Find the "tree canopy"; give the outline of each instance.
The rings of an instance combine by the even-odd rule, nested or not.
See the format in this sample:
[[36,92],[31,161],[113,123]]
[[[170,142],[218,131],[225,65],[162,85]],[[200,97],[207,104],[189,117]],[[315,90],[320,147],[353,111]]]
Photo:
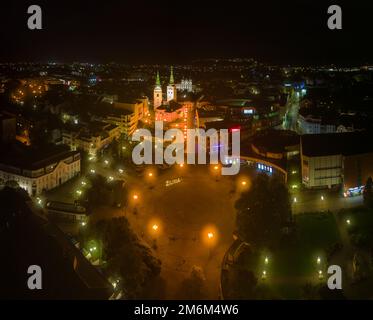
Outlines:
[[247,191],[241,194],[235,205],[237,212],[236,224],[238,233],[242,240],[260,246],[266,246],[270,247],[279,242],[281,236],[282,230],[291,220],[291,208],[288,190],[286,186],[278,179],[269,177],[265,174],[260,174],[253,182],[252,187]]

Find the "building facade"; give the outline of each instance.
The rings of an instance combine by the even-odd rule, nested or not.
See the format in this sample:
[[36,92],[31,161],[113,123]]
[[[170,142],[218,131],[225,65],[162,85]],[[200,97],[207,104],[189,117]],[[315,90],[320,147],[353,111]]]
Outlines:
[[80,153],[72,151],[66,151],[62,152],[58,152],[43,159],[38,159],[33,162],[15,163],[14,164],[9,161],[0,161],[0,178],[4,181],[16,181],[21,188],[25,189],[30,196],[35,196],[39,195],[43,192],[57,187],[80,174],[81,167],[80,158]]
[[306,188],[341,188],[345,194],[357,188],[361,188],[366,182],[368,177],[373,176],[373,148],[370,137],[370,133],[366,132],[348,132],[341,133],[310,135],[303,135],[301,138],[301,156],[302,178],[303,183]]
[[64,131],[62,134],[62,143],[69,146],[71,150],[82,150],[86,152],[91,156],[95,156],[104,148],[110,144],[113,140],[118,138],[121,132],[119,126],[115,124],[102,123],[102,126],[93,130],[83,128],[77,131]]
[[177,101],[177,91],[176,86],[174,82],[173,69],[172,65],[171,68],[169,84],[167,87],[167,102],[172,101],[170,100]]

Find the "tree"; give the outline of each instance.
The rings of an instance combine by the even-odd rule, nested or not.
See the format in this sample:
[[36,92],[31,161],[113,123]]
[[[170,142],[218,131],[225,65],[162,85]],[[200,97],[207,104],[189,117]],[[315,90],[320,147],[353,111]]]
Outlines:
[[124,217],[110,219],[100,221],[90,230],[88,238],[100,239],[103,249],[103,255],[107,262],[107,270],[108,276],[119,276],[120,280],[120,285],[125,294],[126,298],[131,299],[140,298],[144,297],[144,288],[146,288],[148,283],[152,281],[159,276],[161,269],[161,261],[153,256],[150,249],[140,243],[136,235],[130,227],[128,220]]
[[254,181],[251,189],[243,193],[237,201],[235,205],[237,212],[236,224],[238,233],[242,240],[260,246],[272,246],[280,240],[282,232],[282,228],[286,226],[291,220],[291,208],[288,190],[284,184],[275,178],[270,178],[265,174],[260,174]]
[[373,182],[372,177],[369,177],[364,188],[363,195],[364,203],[368,208],[372,208],[373,206]]
[[204,273],[202,268],[197,266],[193,266],[189,277],[184,280],[181,285],[179,291],[177,295],[179,299],[185,299],[197,300],[206,299],[206,281]]
[[229,272],[229,284],[228,288],[229,288],[227,296],[230,299],[254,299],[256,296],[256,292],[258,279],[257,278],[252,271],[242,268],[238,266],[233,266]]

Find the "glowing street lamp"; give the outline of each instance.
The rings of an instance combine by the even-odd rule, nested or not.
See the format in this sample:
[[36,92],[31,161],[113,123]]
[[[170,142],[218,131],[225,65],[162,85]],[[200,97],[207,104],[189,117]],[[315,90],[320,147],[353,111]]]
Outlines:
[[90,172],[91,174],[95,174],[95,170],[93,169],[91,169]]
[[104,164],[107,165],[109,164],[109,161],[108,160],[104,160]]
[[323,274],[322,270],[319,270],[318,272],[318,276],[320,280],[323,279]]
[[150,177],[154,176],[153,175],[153,173],[151,172],[147,175]]
[[244,186],[248,185],[247,184],[247,182],[246,181],[242,181],[241,185],[242,184]]
[[124,170],[122,169],[118,169],[118,172],[121,174],[125,173],[124,172]]
[[321,258],[319,257],[317,257],[317,264],[320,264],[321,262]]
[[86,226],[86,222],[82,221],[84,222],[81,222],[81,226],[84,227]]
[[324,196],[322,194],[321,198],[322,202],[324,200]]
[[267,257],[266,256],[264,261],[266,265],[269,263],[269,258]]
[[157,224],[153,224],[152,229],[155,231],[157,231],[159,227]]
[[214,170],[218,170],[220,168],[218,166],[214,166]]
[[81,190],[76,190],[76,192],[79,196],[83,193],[82,192]]
[[297,203],[297,199],[298,198],[294,197],[293,202],[296,203]]
[[138,195],[136,193],[134,196],[133,194],[133,199],[136,200],[138,200]]
[[267,273],[266,270],[263,270],[262,273],[262,277],[261,277],[264,281],[267,277]]
[[351,220],[349,219],[346,220],[347,225],[350,225],[351,224]]
[[214,236],[215,235],[211,232],[208,232],[207,235],[208,239],[212,239]]

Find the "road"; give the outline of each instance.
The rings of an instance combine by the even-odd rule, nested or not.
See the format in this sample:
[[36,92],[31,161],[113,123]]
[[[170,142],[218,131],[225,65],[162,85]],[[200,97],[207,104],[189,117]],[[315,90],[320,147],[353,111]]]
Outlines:
[[299,109],[299,92],[293,92],[290,97],[286,107],[286,111],[283,123],[283,129],[296,131],[297,133],[297,124]]

